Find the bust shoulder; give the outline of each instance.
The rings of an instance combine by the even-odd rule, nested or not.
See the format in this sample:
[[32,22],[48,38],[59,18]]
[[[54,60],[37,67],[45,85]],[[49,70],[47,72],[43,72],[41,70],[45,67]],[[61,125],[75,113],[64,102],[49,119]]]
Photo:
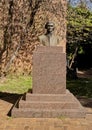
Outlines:
[[40,43],[40,45],[46,45],[47,41],[46,35],[44,33],[42,36],[41,34],[38,38],[38,39]]
[[46,38],[46,36],[44,35],[41,35],[38,37],[40,40]]

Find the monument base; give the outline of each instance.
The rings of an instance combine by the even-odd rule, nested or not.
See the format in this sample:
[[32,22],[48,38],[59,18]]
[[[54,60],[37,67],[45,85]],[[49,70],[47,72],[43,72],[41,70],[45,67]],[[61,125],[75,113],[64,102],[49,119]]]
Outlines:
[[62,47],[55,47],[57,46],[51,47],[44,46],[40,46],[38,47],[37,47],[33,54],[33,60],[32,79],[32,92],[34,93],[27,93],[25,96],[25,100],[20,99],[19,104],[17,100],[17,102],[11,113],[13,117],[23,117],[38,118],[36,117],[43,118],[49,118],[66,116],[67,117],[85,117],[86,112],[77,99],[67,90],[66,89],[66,54],[62,52]]
[[65,94],[36,94],[28,93],[25,95],[25,99],[23,100],[22,98],[18,103],[18,100],[15,106],[14,106],[11,112],[11,116],[13,117],[17,117],[34,118],[53,118],[58,117],[58,118],[63,116],[67,117],[78,118],[84,118],[86,114],[86,113],[85,109],[81,106],[80,102],[75,98],[73,94],[71,94],[67,89]]

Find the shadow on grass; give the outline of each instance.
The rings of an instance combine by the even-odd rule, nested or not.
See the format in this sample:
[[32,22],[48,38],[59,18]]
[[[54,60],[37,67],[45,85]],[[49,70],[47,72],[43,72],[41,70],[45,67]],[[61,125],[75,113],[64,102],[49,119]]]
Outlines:
[[69,89],[71,93],[72,93],[76,96],[83,106],[92,108],[92,79],[83,78],[79,78],[75,80],[67,80],[67,89]]
[[8,102],[14,104],[16,101],[21,95],[22,94],[12,94],[4,92],[0,92],[0,99]]
[[10,116],[11,116],[11,111],[14,105],[19,98],[20,97],[23,95],[19,94],[13,94],[0,92],[0,99],[10,103],[13,104],[13,105],[9,111],[7,115]]
[[[11,116],[11,111],[13,108],[15,104],[20,98],[21,97],[23,96],[25,101],[25,93],[23,94],[13,94],[4,92],[0,92],[0,99],[10,103],[13,104],[7,115],[7,116]],[[29,93],[31,94],[32,93],[32,89],[29,89],[28,92]]]
[[92,98],[92,79],[80,78],[79,78],[75,80],[67,80],[67,89],[68,89],[75,95],[80,96],[84,96],[88,98]]

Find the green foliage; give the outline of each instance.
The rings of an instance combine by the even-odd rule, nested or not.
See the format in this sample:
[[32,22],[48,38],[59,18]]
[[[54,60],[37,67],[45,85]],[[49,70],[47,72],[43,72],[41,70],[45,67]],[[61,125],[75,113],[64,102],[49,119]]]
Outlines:
[[80,54],[81,54],[85,53],[81,45],[78,52]]
[[31,76],[9,76],[4,79],[0,79],[0,92],[2,92],[15,93],[22,94],[26,92],[30,89],[31,89],[32,85],[32,80]]
[[92,12],[90,12],[87,8],[83,6],[79,6],[75,7],[68,6],[67,17],[67,52],[69,56],[73,54],[76,47],[77,45],[81,51],[78,52],[84,53],[82,49],[82,44],[92,44]]

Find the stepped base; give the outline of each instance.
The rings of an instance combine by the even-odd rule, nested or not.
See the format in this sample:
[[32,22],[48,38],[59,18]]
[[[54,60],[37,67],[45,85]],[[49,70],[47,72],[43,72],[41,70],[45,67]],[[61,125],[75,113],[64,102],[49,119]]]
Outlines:
[[32,109],[28,108],[24,109],[23,108],[17,109],[19,108],[14,108],[12,112],[12,116],[17,118],[18,117],[33,118],[59,118],[63,117],[78,118],[85,118],[85,113],[84,109],[70,109],[56,110],[42,109]]
[[21,117],[30,118],[28,117],[33,118],[52,118],[65,116],[66,117],[81,118],[79,117],[84,118],[86,114],[86,111],[85,110],[81,105],[80,103],[67,89],[66,94],[32,94],[30,93],[26,94],[25,99],[26,100],[20,99],[19,103],[17,100],[17,102],[13,108],[11,112],[12,117]]

